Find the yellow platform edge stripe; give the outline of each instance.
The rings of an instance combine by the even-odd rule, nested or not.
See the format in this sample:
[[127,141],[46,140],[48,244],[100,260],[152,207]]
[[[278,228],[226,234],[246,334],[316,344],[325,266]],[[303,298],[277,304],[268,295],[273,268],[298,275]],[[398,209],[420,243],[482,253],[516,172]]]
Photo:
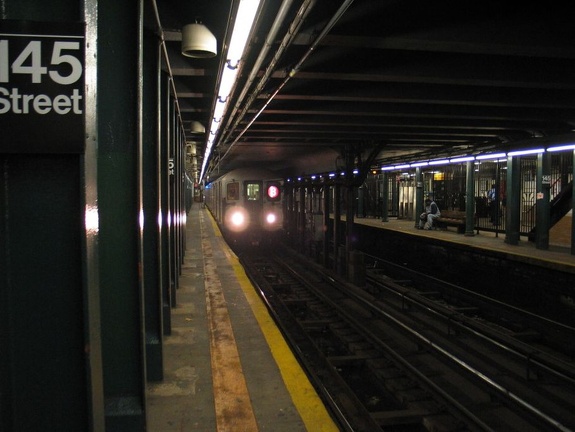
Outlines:
[[[284,382],[294,404],[308,431],[319,432],[336,432],[340,430],[334,422],[304,371],[296,359],[261,298],[259,297],[235,254],[231,251],[227,255],[244,294],[260,327],[282,376]],[[214,219],[210,216],[216,235],[221,237],[221,233]]]

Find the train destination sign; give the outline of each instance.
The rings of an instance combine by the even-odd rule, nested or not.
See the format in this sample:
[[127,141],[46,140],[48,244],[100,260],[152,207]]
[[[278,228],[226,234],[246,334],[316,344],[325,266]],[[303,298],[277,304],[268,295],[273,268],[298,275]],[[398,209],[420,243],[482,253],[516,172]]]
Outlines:
[[0,153],[75,153],[82,152],[84,148],[84,28],[82,24],[74,23],[44,23],[7,20],[0,23]]

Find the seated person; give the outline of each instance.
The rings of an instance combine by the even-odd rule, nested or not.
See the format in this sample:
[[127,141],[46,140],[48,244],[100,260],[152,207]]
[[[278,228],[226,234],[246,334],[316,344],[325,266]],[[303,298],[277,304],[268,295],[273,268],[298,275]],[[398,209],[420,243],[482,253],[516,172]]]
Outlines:
[[426,208],[425,212],[421,215],[419,223],[419,229],[424,229],[431,230],[433,227],[433,223],[434,219],[440,217],[441,213],[436,203],[429,198],[425,199],[425,208]]

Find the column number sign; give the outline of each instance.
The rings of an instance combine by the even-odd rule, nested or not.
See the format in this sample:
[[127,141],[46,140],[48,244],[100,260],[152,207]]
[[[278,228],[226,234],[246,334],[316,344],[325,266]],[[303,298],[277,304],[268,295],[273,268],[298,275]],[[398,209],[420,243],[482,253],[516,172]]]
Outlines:
[[77,24],[49,23],[37,23],[14,21],[0,21],[0,152],[37,153],[71,153],[82,152],[84,145],[84,44],[83,27]]

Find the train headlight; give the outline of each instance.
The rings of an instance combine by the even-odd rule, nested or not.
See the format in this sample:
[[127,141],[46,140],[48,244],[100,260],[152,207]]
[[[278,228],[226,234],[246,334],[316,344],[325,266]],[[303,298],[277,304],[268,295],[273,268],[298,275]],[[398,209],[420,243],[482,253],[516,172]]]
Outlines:
[[226,211],[225,218],[225,224],[226,228],[232,231],[237,232],[244,231],[249,224],[249,216],[245,209],[241,207],[234,206],[230,208]]
[[268,213],[266,216],[266,222],[269,224],[274,224],[277,220],[277,216],[273,213]]
[[243,213],[238,211],[236,212],[234,212],[231,217],[231,221],[232,225],[237,227],[245,224],[245,217]]

